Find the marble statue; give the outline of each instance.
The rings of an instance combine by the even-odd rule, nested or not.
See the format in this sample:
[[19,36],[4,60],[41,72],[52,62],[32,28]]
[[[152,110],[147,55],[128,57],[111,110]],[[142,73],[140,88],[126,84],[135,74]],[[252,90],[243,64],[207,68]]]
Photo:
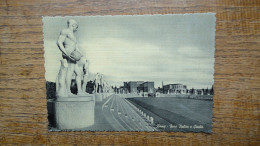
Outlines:
[[103,85],[104,85],[103,89],[104,88],[103,92],[106,93],[107,93],[107,82],[105,80]]
[[109,85],[107,81],[103,81],[105,82],[104,87],[105,92],[108,93],[109,91]]
[[100,81],[101,91],[99,91],[103,93],[104,91],[103,92],[104,88],[104,78],[102,73],[100,76]]
[[[72,19],[67,20],[68,27],[62,30],[58,38],[57,43],[59,49],[62,53],[62,57],[60,69],[56,81],[56,94],[57,98],[55,101],[51,101],[54,103],[55,124],[58,130],[68,130],[81,129],[85,128],[94,124],[95,120],[95,96],[85,93],[88,76],[88,62],[81,52],[78,47],[76,38],[74,34],[78,30],[78,25],[76,21]],[[76,95],[71,93],[71,81],[75,74],[75,77],[78,91]],[[81,83],[83,79],[83,84]]]
[[[77,53],[81,53],[78,47],[76,38],[74,34],[78,29],[78,25],[76,21],[72,19],[69,19],[67,22],[67,28],[62,30],[58,38],[57,44],[59,48],[62,53],[63,61],[62,59],[63,64],[67,64],[66,70],[62,65],[60,70],[63,69],[62,73],[58,75],[59,80],[58,81],[57,79],[58,83],[55,83],[59,85],[57,91],[61,91],[60,87],[63,87],[67,89],[62,89],[64,92],[67,91],[67,94],[64,93],[64,94],[66,98],[66,95],[70,97],[75,95],[73,94],[72,94],[70,89],[72,76],[74,72],[76,74],[76,78],[77,86],[79,92],[78,93],[82,92],[81,83],[81,77],[80,70],[77,64],[77,60],[82,56],[77,55],[77,58],[75,58],[74,53],[71,52],[77,51]],[[59,93],[58,96],[60,95]]]
[[[98,93],[98,89],[100,84],[100,77],[98,76],[100,76],[98,72],[95,76],[95,80],[94,91],[96,93]],[[99,90],[99,92],[100,92],[100,91]]]
[[89,71],[88,64],[88,60],[86,60],[85,64],[83,66],[83,79],[82,90],[85,94],[86,90],[86,86],[88,81]]

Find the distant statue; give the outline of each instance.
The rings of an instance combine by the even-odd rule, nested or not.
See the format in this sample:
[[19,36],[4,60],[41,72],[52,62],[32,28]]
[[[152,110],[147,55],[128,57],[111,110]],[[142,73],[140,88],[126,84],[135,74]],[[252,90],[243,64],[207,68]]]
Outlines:
[[109,85],[106,81],[105,84],[106,82],[105,87],[106,92],[108,92],[109,88]]
[[100,75],[100,81],[101,91],[103,94],[104,90],[103,92],[104,88],[104,80],[103,75],[104,74]]
[[[67,68],[64,74],[63,75],[62,73],[63,77],[60,77],[57,84],[59,84],[58,88],[64,86],[63,84],[65,84],[66,88],[67,94],[63,94],[70,97],[74,95],[75,94],[72,94],[70,89],[73,72],[74,73],[76,74],[76,81],[79,92],[81,92],[81,76],[80,71],[78,67],[77,62],[78,61],[81,59],[82,55],[78,47],[76,38],[74,35],[74,31],[75,33],[78,29],[78,25],[76,21],[72,19],[69,19],[67,22],[68,27],[67,28],[62,30],[58,39],[57,44],[59,48],[62,53],[63,61],[62,61],[64,64],[67,63]],[[61,66],[61,70],[65,68]],[[63,79],[65,79],[65,81],[60,81]],[[60,89],[56,89],[59,91],[60,91]],[[58,75],[59,77],[61,74]],[[59,93],[58,96],[60,95]]]
[[88,60],[86,60],[85,64],[83,66],[83,78],[82,91],[85,92],[86,92],[86,86],[88,81],[89,71],[88,64]]
[[95,76],[95,80],[94,83],[95,81],[94,88],[95,89],[94,92],[97,93],[98,93],[98,89],[100,84],[100,77],[98,76],[100,76],[98,72]]
[[107,91],[107,83],[104,79],[103,81],[103,93],[106,93]]
[[108,92],[106,93],[110,92],[110,88],[111,88],[107,81],[105,81],[105,85],[104,89],[105,87],[105,92]]

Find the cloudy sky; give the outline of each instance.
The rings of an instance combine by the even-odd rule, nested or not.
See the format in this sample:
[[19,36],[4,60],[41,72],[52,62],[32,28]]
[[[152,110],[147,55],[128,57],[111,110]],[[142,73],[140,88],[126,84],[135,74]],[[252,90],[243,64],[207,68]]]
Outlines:
[[57,39],[61,30],[67,27],[67,19],[72,18],[78,22],[79,28],[75,35],[77,38],[79,47],[90,62],[89,67],[91,75],[90,80],[92,80],[97,72],[104,74],[105,79],[112,85],[122,85],[124,81],[155,81],[155,87],[161,86],[163,80],[164,84],[175,83],[180,83],[185,84],[190,88],[210,88],[214,82],[214,78],[215,24],[215,14],[210,13],[208,14],[161,15],[113,16],[92,16],[70,17],[44,17],[43,21],[45,60],[45,66],[46,72],[45,76],[47,81],[55,81],[60,66],[61,53],[56,44]]

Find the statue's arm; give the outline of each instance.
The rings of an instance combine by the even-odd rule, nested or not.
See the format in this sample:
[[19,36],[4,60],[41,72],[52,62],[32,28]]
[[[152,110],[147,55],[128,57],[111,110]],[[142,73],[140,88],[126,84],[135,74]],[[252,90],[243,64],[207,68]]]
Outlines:
[[69,55],[65,49],[63,45],[64,42],[67,36],[67,34],[65,30],[62,30],[59,37],[57,41],[57,44],[59,48],[64,55],[69,56]]

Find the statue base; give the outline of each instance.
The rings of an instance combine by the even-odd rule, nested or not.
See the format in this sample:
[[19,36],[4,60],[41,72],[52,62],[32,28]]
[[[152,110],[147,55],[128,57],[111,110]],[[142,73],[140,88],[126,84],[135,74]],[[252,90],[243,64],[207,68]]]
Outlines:
[[102,93],[103,96],[102,97],[103,100],[106,99],[106,93]]
[[56,125],[58,129],[63,130],[79,130],[85,128],[94,124],[94,111],[95,105],[94,96],[92,95],[87,95],[83,96],[70,97],[62,98],[58,98],[55,102],[54,100],[55,106],[55,113]]
[[101,93],[96,93],[95,96],[95,101],[98,102],[102,102],[103,100],[103,94]]

